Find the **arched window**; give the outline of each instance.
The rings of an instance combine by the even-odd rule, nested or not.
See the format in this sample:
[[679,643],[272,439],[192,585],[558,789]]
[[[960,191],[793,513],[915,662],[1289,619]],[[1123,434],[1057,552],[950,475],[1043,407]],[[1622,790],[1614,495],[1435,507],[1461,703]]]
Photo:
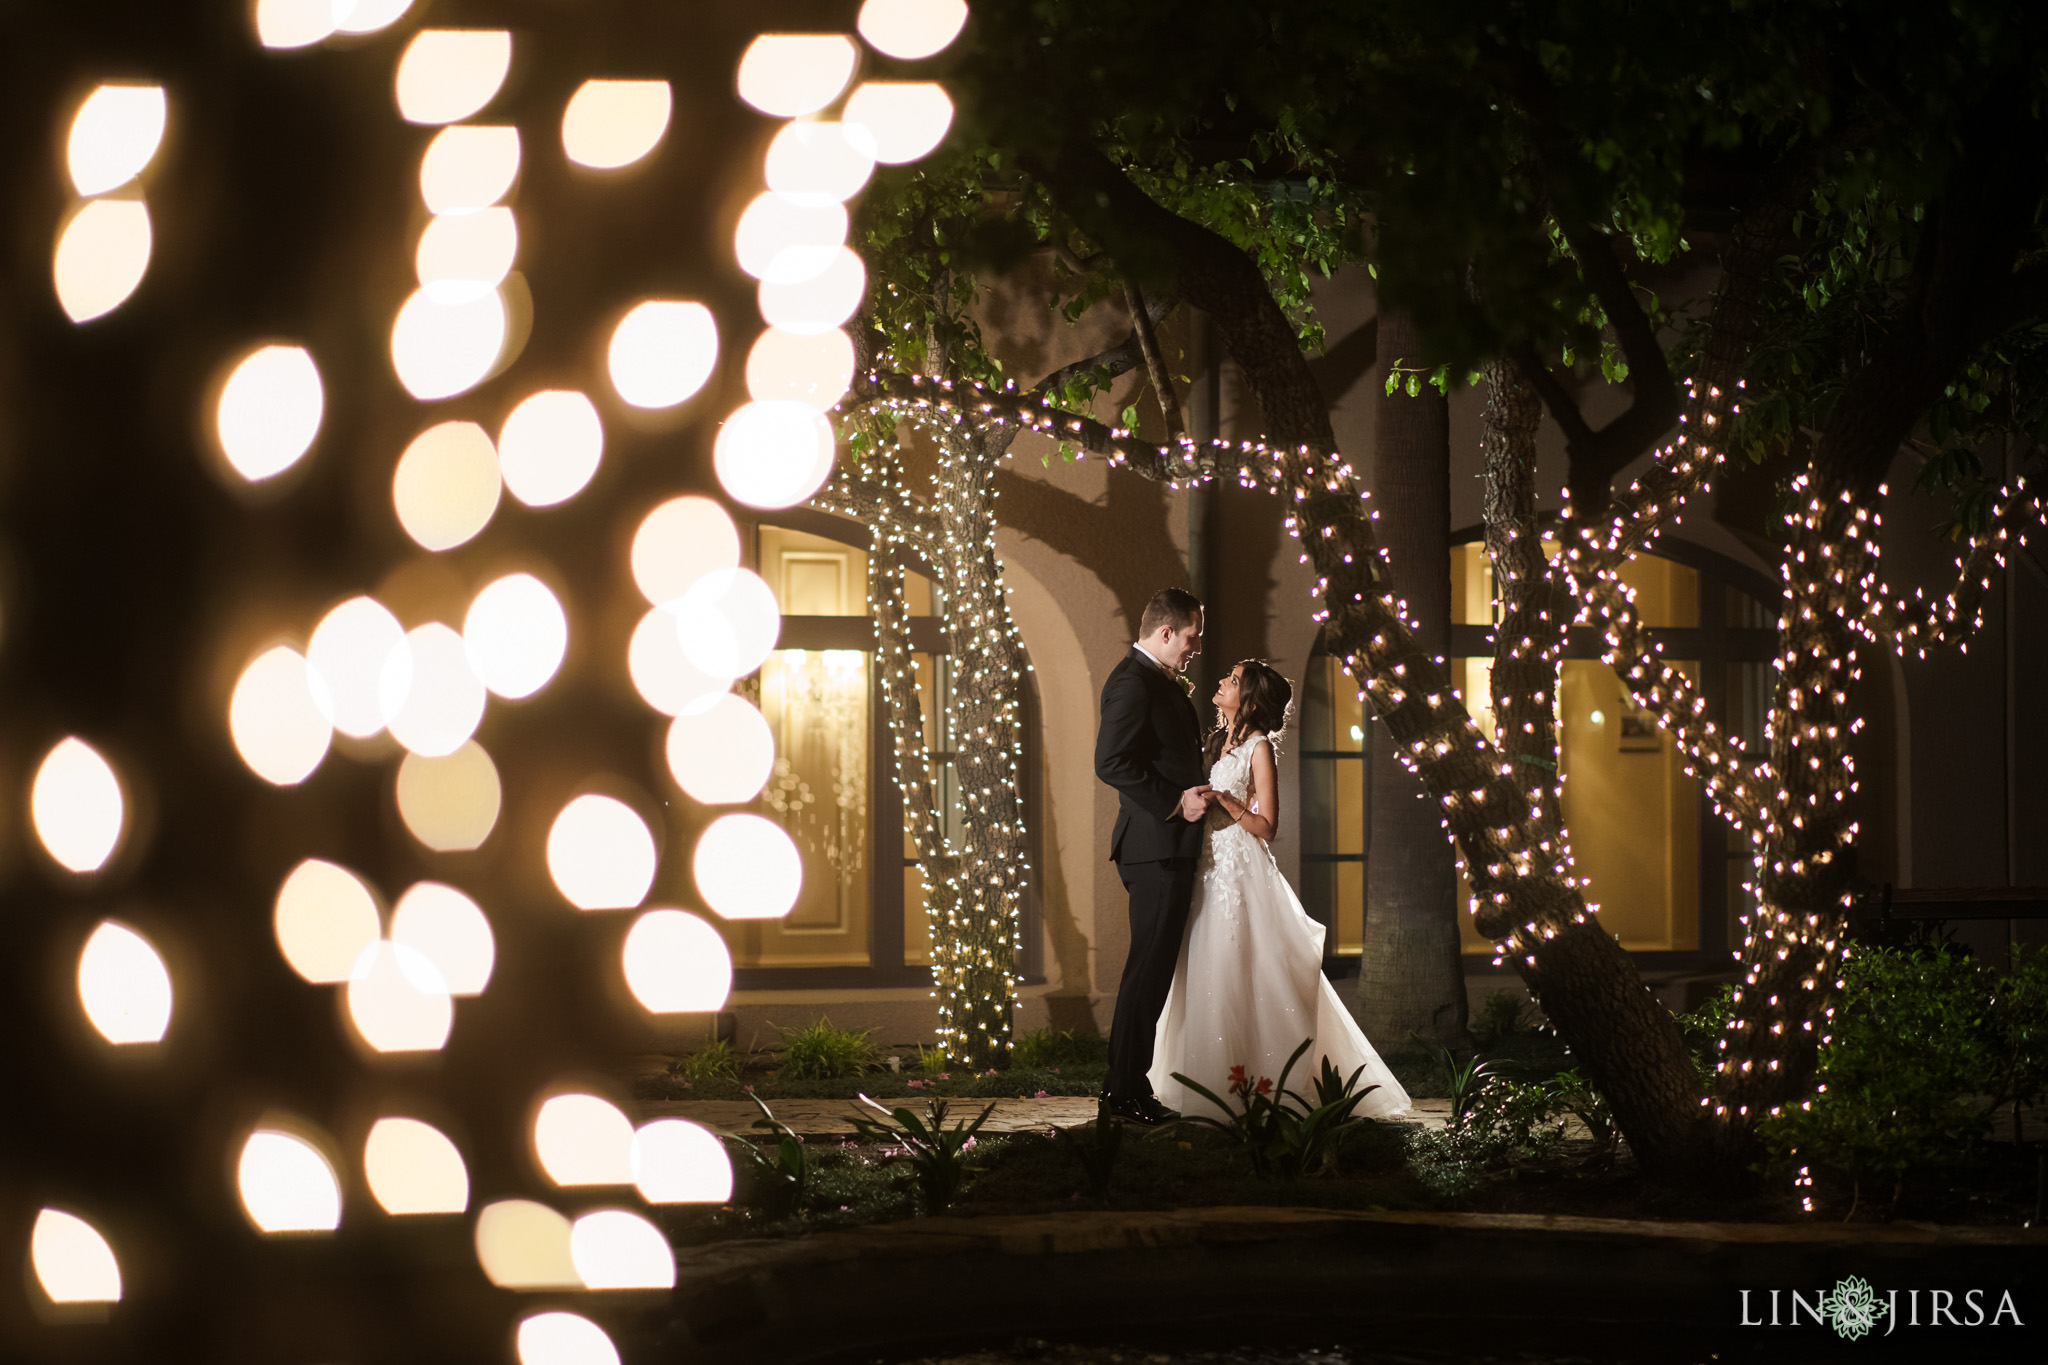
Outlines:
[[[1673,743],[1648,714],[1632,706],[1590,628],[1577,628],[1567,640],[1557,700],[1566,821],[1576,865],[1607,928],[1647,965],[1689,966],[1727,961],[1749,853],[1702,798]],[[1771,583],[1765,576],[1698,546],[1666,542],[1663,555],[1639,555],[1623,572],[1647,624],[1668,658],[1692,674],[1713,720],[1750,743],[1760,739],[1774,639]],[[1319,646],[1308,671],[1301,716],[1302,894],[1308,911],[1333,927],[1332,952],[1340,957],[1360,952],[1371,874],[1369,761],[1377,724],[1367,720],[1352,682]],[[1490,564],[1476,529],[1452,546],[1451,674],[1482,727],[1491,732],[1489,677],[1493,651],[1491,628],[1498,615]],[[1494,950],[1461,914],[1465,952],[1491,959]]]
[[[759,673],[741,683],[777,736],[776,766],[762,797],[750,808],[787,828],[803,858],[804,884],[796,906],[784,920],[721,923],[742,989],[898,987],[928,984],[930,955],[922,876],[907,838],[874,668],[874,638],[868,613],[866,531],[855,522],[800,508],[742,526],[750,564],[773,590],[783,614],[779,645]],[[940,610],[929,576],[911,573],[906,586],[927,754],[951,834],[959,831],[958,789],[944,717],[951,672]],[[1037,867],[1038,779],[1036,697],[1026,696],[1024,804]],[[1021,970],[1027,981],[1041,972],[1035,885],[1026,899]]]

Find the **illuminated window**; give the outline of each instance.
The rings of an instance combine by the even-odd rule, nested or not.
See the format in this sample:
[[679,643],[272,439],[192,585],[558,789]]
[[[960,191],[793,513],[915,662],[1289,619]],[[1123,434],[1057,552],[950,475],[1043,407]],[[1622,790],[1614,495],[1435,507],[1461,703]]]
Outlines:
[[[1647,713],[1631,705],[1589,628],[1578,628],[1567,641],[1557,696],[1564,812],[1575,861],[1605,925],[1631,952],[1726,958],[1749,854],[1702,799],[1674,744]],[[1765,577],[1697,547],[1670,542],[1671,557],[1641,555],[1623,570],[1646,624],[1669,658],[1698,682],[1711,719],[1750,743],[1759,739],[1774,635],[1764,603],[1773,594]],[[1301,711],[1302,899],[1310,914],[1335,927],[1334,953],[1353,956],[1360,952],[1371,868],[1369,762],[1377,726],[1367,722],[1353,682],[1319,646],[1309,668]],[[1490,736],[1491,623],[1498,617],[1491,566],[1477,538],[1452,546],[1450,672],[1478,722]],[[1491,958],[1494,950],[1460,914],[1464,952]],[[1465,907],[1469,893],[1461,877],[1458,905]]]
[[[777,648],[759,672],[735,685],[760,711],[775,736],[776,765],[760,797],[745,808],[775,821],[790,833],[803,859],[803,886],[794,910],[783,920],[720,922],[740,989],[917,985],[928,982],[930,955],[922,873],[905,825],[874,667],[863,527],[800,511],[779,516],[802,527],[761,522],[746,532],[749,565],[770,585],[784,614]],[[952,669],[930,577],[907,574],[909,623],[928,760],[950,838],[962,834],[958,784],[944,715]],[[1036,705],[1027,705],[1025,809],[1036,831]],[[1022,968],[1027,980],[1039,974],[1035,896],[1027,894]]]

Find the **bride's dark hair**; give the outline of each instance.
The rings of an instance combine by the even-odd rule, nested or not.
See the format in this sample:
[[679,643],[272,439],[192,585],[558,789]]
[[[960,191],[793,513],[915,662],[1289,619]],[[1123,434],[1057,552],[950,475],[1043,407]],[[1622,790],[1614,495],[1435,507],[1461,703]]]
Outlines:
[[1293,696],[1292,686],[1284,676],[1264,660],[1247,658],[1239,663],[1239,701],[1234,724],[1219,720],[1207,739],[1206,758],[1212,765],[1227,748],[1234,747],[1251,733],[1261,733],[1276,747],[1285,728]]

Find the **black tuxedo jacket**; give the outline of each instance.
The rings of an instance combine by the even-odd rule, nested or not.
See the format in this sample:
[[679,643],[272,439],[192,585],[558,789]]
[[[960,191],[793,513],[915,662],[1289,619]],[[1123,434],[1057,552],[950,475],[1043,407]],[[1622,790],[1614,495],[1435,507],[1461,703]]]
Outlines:
[[1200,855],[1203,823],[1185,821],[1178,812],[1182,793],[1206,780],[1200,725],[1195,707],[1179,684],[1153,661],[1132,649],[1112,671],[1103,688],[1095,764],[1097,778],[1118,791],[1120,808],[1112,836],[1111,860],[1124,864]]

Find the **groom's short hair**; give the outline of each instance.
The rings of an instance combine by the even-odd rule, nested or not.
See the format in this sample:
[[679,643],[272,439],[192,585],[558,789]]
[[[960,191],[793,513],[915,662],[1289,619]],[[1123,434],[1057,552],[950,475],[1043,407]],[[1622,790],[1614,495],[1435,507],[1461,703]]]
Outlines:
[[1200,601],[1191,593],[1175,587],[1168,587],[1160,590],[1149,600],[1142,615],[1139,634],[1139,639],[1149,639],[1163,627],[1170,627],[1173,632],[1180,632],[1199,620],[1203,609]]

